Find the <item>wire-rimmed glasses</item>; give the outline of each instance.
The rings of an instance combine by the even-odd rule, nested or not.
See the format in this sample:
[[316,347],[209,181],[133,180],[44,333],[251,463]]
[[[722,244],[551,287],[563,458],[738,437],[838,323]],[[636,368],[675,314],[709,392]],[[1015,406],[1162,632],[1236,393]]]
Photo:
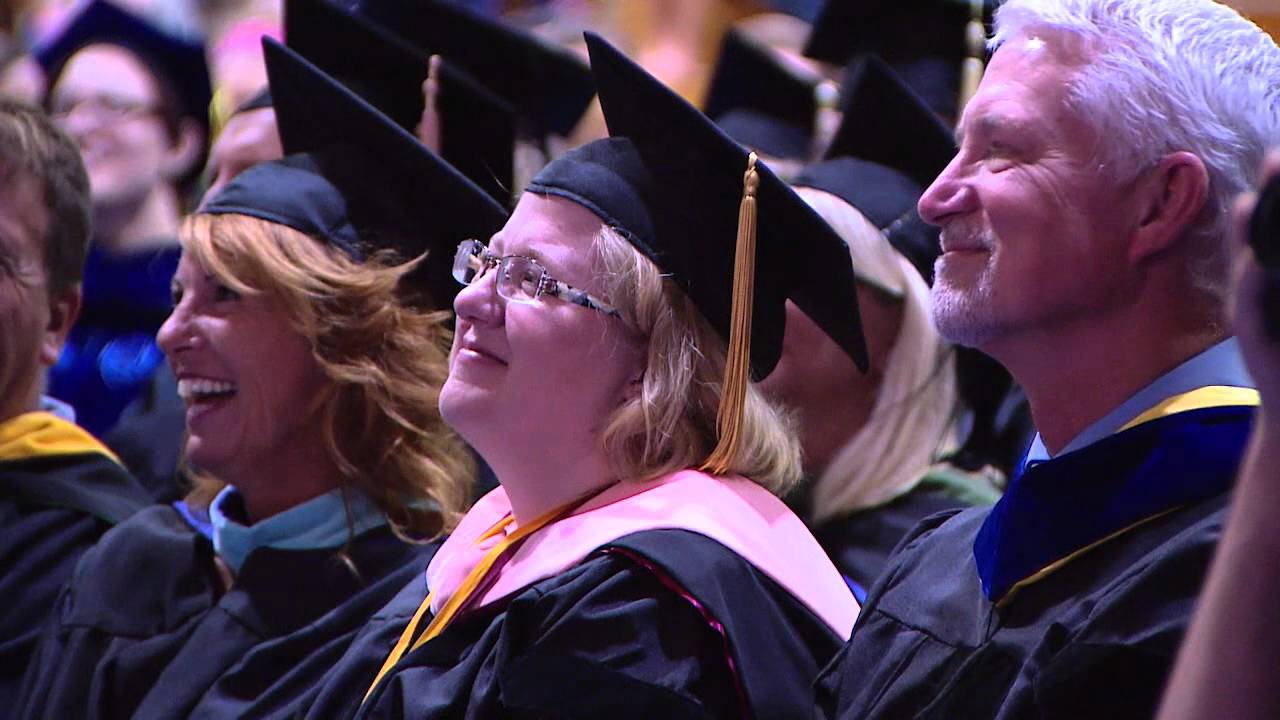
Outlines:
[[469,285],[481,279],[490,269],[497,268],[499,273],[496,280],[496,288],[500,297],[512,302],[531,304],[537,303],[542,295],[551,295],[580,306],[592,309],[613,317],[622,317],[617,310],[600,299],[553,278],[536,259],[518,255],[498,256],[492,252],[479,240],[468,239],[459,244],[454,260],[453,277],[463,285]]

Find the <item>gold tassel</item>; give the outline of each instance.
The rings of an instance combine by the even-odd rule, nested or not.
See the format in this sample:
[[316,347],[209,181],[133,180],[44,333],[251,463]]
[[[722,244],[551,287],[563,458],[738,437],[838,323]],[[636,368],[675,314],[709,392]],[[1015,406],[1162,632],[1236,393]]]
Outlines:
[[744,187],[739,214],[736,243],[729,339],[725,370],[717,419],[717,444],[700,469],[718,475],[726,474],[738,452],[741,437],[746,390],[750,377],[750,356],[754,290],[757,225],[757,194],[759,179],[756,169],[757,155],[753,151],[749,156],[743,182]]
[[964,108],[975,94],[985,71],[986,37],[984,6],[984,0],[971,0],[971,18],[965,29],[966,35],[967,57],[962,61],[960,94],[957,110],[957,119]]

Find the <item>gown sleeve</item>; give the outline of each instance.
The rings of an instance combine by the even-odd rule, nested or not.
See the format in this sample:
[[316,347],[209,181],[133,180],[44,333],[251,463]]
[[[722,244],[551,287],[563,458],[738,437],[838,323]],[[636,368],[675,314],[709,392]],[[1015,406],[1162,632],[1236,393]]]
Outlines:
[[[97,545],[82,556],[68,585],[62,592],[41,635],[39,647],[26,673],[13,718],[102,718],[118,716],[121,708],[135,708],[177,650],[181,629],[215,602],[212,579],[203,575],[204,562],[192,562],[194,553],[204,555],[213,551],[166,506],[157,506],[144,510],[104,535]],[[174,567],[188,570],[175,573]]]

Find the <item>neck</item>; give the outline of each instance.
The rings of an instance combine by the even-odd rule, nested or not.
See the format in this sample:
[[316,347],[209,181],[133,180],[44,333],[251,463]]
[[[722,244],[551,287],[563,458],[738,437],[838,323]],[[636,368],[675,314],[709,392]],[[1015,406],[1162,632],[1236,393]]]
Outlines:
[[93,215],[95,244],[111,253],[122,254],[175,242],[181,217],[180,205],[176,191],[167,184],[159,184],[139,200],[124,201],[110,205],[95,205]]
[[1036,427],[1049,453],[1056,454],[1085,429],[1164,374],[1227,337],[1226,331],[1214,327],[1180,328],[1175,322],[1161,323],[1158,318],[1177,313],[1161,313],[1118,318],[1113,322],[1084,320],[1065,331],[1061,328],[1032,337],[1018,338],[1016,344],[998,342],[983,350],[1006,366],[1025,391]]
[[318,447],[274,454],[268,459],[257,458],[233,477],[222,478],[236,487],[242,496],[250,523],[255,523],[281,513],[340,486],[341,478],[334,464],[322,449]]
[[37,381],[24,388],[10,388],[10,392],[4,394],[0,399],[0,425],[22,415],[39,410],[41,393],[44,383]]
[[602,451],[571,453],[547,453],[543,447],[522,453],[513,452],[514,448],[507,446],[499,452],[483,454],[506,493],[511,505],[513,516],[518,524],[525,524],[559,507],[611,485],[614,479]]

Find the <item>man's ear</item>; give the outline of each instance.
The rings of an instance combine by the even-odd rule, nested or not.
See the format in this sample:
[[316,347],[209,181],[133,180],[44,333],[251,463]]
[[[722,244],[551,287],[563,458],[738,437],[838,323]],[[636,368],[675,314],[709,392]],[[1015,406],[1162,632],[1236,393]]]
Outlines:
[[182,118],[179,123],[177,136],[166,154],[163,166],[163,170],[166,176],[174,180],[182,177],[192,170],[206,148],[206,136],[200,124],[191,118]]
[[1167,154],[1152,170],[1139,179],[1136,190],[1139,210],[1134,242],[1130,250],[1130,261],[1137,262],[1164,251],[1174,244],[1201,213],[1208,199],[1209,185],[1208,172],[1202,160],[1195,154],[1184,151]]
[[69,333],[78,318],[82,304],[82,288],[78,283],[50,299],[48,321],[41,337],[39,359],[42,366],[50,367],[56,363]]

